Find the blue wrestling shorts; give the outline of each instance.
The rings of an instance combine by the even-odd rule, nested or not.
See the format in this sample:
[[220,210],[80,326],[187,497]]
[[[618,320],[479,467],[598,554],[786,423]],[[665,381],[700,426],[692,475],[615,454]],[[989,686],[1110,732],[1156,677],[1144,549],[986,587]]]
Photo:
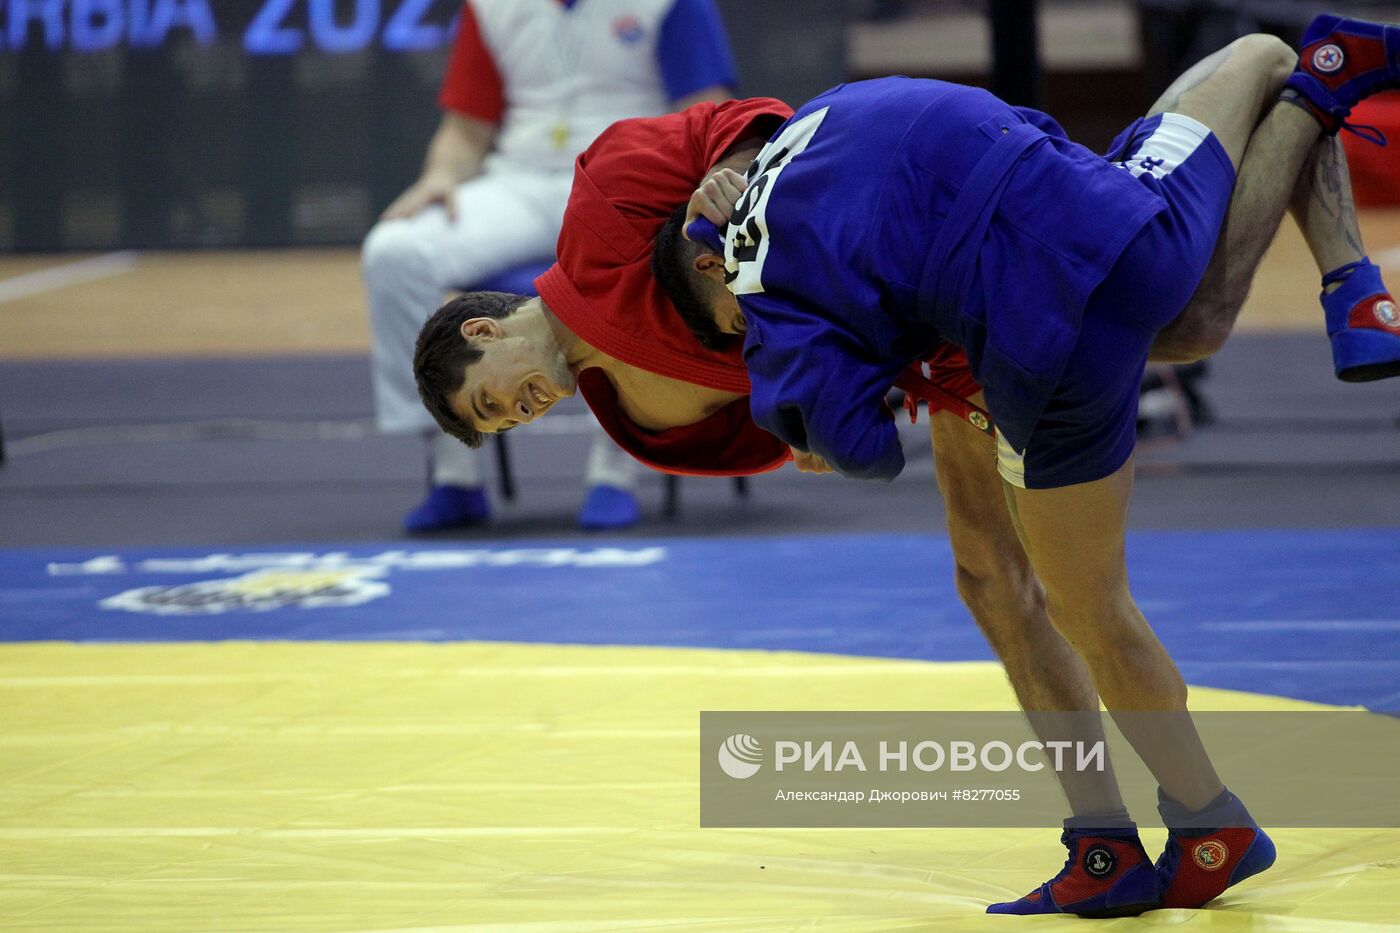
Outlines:
[[1190,117],[1166,112],[1136,122],[1117,138],[1107,157],[1107,164],[1130,173],[1164,200],[1164,207],[1129,244],[1087,304],[1078,338],[1062,377],[1021,453],[998,434],[998,469],[1004,480],[1022,488],[1053,488],[1094,481],[1113,474],[1127,461],[1133,450],[1140,385],[1148,353],[1157,333],[1180,314],[1189,302],[1211,258],[1233,191],[1235,172],[1227,153],[1207,127]]

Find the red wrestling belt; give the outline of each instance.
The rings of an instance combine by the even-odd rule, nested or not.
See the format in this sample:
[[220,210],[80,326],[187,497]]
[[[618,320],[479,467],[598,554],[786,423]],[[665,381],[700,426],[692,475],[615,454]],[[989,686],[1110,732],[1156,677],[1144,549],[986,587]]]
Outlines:
[[917,404],[921,399],[928,404],[930,415],[941,410],[951,412],[977,429],[991,436],[995,436],[995,426],[988,412],[964,398],[934,384],[924,373],[924,362],[914,362],[893,383],[905,392],[904,406],[910,415],[911,423],[917,423]]

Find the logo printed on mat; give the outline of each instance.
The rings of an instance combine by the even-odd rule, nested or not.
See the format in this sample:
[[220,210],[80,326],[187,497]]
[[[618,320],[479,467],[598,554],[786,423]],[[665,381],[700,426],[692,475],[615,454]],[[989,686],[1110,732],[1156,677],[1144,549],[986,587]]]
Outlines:
[[235,611],[266,611],[288,607],[310,608],[358,605],[390,594],[390,584],[375,579],[382,571],[347,569],[343,570],[262,570],[235,577],[174,585],[142,587],[121,592],[100,602],[100,608],[163,615],[204,615]]
[[[340,551],[220,553],[166,557],[127,558],[119,554],[107,554],[72,563],[51,562],[46,567],[49,577],[120,577],[128,574],[197,575],[205,578],[186,583],[166,583],[123,590],[98,602],[102,609],[161,615],[206,615],[226,612],[356,606],[391,594],[388,578],[401,573],[525,567],[557,569],[576,568],[634,568],[651,566],[668,560],[666,547],[538,547],[528,548],[394,549],[366,555]],[[227,575],[210,579],[211,574]]]

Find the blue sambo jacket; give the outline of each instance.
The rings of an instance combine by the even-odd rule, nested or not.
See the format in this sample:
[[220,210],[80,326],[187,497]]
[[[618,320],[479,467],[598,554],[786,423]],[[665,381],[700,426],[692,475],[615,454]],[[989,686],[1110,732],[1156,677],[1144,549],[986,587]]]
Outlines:
[[744,310],[748,328],[744,352],[752,383],[751,408],[756,421],[793,447],[818,454],[845,475],[889,479],[900,473],[904,462],[892,417],[882,400],[897,374],[944,338],[964,347],[1001,434],[1022,451],[1074,348],[1087,299],[1134,236],[1164,205],[1158,195],[1086,148],[1069,141],[1056,123],[1045,114],[1011,107],[985,91],[931,80],[888,78],[839,86],[802,106],[771,139],[749,170],[750,186],[724,236],[728,283]]

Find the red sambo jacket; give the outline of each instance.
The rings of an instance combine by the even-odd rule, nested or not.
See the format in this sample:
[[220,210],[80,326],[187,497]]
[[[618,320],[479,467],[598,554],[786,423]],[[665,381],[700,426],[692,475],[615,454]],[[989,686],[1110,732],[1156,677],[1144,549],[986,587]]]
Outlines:
[[[687,202],[705,174],[735,142],[752,137],[767,138],[793,111],[771,97],[698,104],[677,114],[619,121],[602,133],[576,161],[574,182],[557,247],[558,260],[534,284],[553,313],[580,338],[610,356],[647,371],[710,388],[748,394],[749,382],[738,342],[729,352],[706,349],[694,338],[651,273],[652,240],[674,210]],[[653,469],[693,475],[741,475],[775,470],[792,457],[788,446],[752,422],[747,399],[740,399],[698,423],[656,433],[640,428],[623,415],[613,386],[601,370],[589,369],[579,374],[579,390],[607,433],[624,450]],[[932,404],[955,402],[978,391],[960,351],[948,344],[929,359],[935,371]],[[899,382],[922,398],[917,379]]]

